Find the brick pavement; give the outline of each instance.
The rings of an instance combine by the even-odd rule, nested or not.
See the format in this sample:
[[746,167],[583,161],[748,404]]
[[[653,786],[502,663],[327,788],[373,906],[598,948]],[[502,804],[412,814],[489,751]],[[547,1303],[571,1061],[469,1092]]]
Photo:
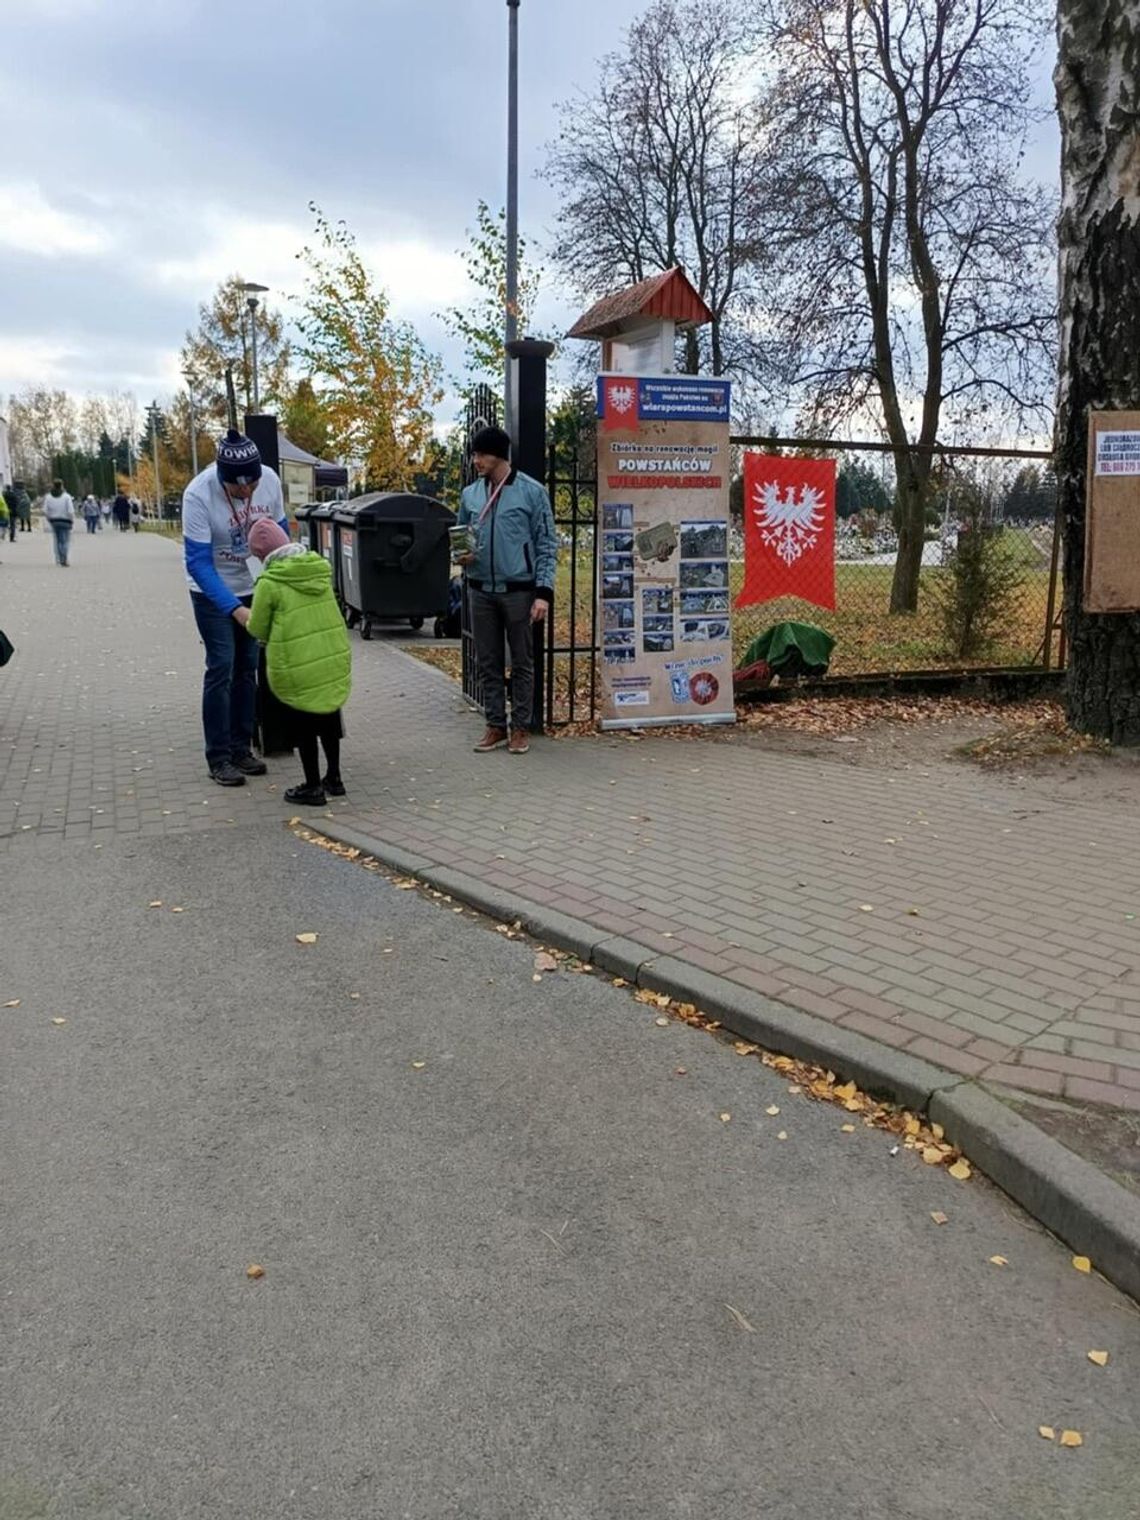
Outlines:
[[[698,741],[614,737],[537,742],[526,761],[470,753],[479,725],[449,681],[381,641],[354,644],[357,671],[344,758],[350,796],[334,810],[353,826],[815,1014],[963,1073],[1031,1091],[1140,1109],[1140,919],[1140,823],[1110,804],[1060,804],[949,762],[893,771],[848,764],[845,759],[771,752],[761,737],[729,734]],[[113,837],[238,828],[279,821],[295,764],[275,761],[268,781],[225,793],[206,780],[197,717],[201,657],[174,546],[157,538],[77,535],[71,571],[54,568],[46,535],[2,546],[0,621],[19,651],[0,679],[0,847],[13,859],[52,840],[96,846]]]

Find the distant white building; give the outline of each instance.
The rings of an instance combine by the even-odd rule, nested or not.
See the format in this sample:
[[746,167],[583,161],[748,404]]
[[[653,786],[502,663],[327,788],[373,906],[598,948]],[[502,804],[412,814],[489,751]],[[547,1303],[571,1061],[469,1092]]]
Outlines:
[[12,483],[12,472],[9,439],[9,428],[6,419],[0,416],[0,488]]

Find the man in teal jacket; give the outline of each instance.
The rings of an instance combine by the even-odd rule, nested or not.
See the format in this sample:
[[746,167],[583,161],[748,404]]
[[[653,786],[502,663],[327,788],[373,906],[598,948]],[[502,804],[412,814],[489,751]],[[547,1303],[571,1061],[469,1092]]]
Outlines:
[[[473,463],[479,478],[463,491],[457,522],[474,527],[475,550],[461,559],[467,571],[473,631],[483,688],[487,730],[475,749],[485,754],[506,745],[512,755],[526,754],[533,713],[533,623],[543,621],[552,602],[557,549],[551,504],[543,485],[511,467],[509,435],[497,427],[481,428],[471,441]],[[512,707],[510,730],[507,723],[504,639],[510,646]]]

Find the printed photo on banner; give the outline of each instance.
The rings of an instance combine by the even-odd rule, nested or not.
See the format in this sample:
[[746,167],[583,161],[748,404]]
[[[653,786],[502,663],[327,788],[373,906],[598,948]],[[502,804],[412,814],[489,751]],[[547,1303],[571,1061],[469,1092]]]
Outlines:
[[725,619],[699,618],[695,619],[683,619],[681,625],[681,642],[713,642],[727,640],[730,635],[729,621]]
[[635,625],[635,602],[608,601],[603,604],[603,632],[632,629]]
[[674,607],[673,594],[673,587],[642,587],[642,608],[643,616],[648,617],[656,615],[671,615]]
[[633,559],[631,553],[603,553],[602,562],[603,573],[633,573]]
[[634,546],[634,536],[632,531],[606,531],[603,536],[603,553],[620,553],[626,555],[632,555]]
[[651,617],[643,620],[643,647],[646,652],[671,652],[674,647],[674,632],[672,617]]
[[607,649],[622,648],[633,648],[635,643],[635,633],[631,631],[616,631],[607,633],[604,637],[604,644]]
[[632,643],[628,645],[611,645],[607,640],[603,645],[603,658],[606,664],[626,664],[635,662],[637,653],[636,648]]
[[603,510],[603,529],[633,529],[633,505],[606,505]]
[[632,573],[626,574],[619,574],[603,573],[602,578],[602,598],[607,599],[632,600],[634,593],[633,583],[634,579]]
[[681,592],[680,609],[682,615],[696,615],[720,613],[729,613],[729,595],[726,591],[717,591]]
[[727,558],[728,549],[727,525],[723,520],[713,521],[683,521],[680,526],[680,551],[682,560],[707,560]]
[[694,561],[682,562],[679,569],[679,584],[682,590],[728,590],[728,565],[726,560],[719,561]]

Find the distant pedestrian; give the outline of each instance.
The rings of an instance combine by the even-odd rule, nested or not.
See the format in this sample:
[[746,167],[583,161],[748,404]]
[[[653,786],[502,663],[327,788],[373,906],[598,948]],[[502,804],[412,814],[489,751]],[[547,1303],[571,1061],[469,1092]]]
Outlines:
[[19,521],[19,528],[21,532],[31,532],[32,500],[23,480],[14,480],[12,487],[15,497],[15,508]]
[[183,494],[182,521],[185,566],[195,618],[206,652],[202,710],[206,757],[212,779],[222,786],[242,786],[247,776],[266,774],[266,763],[252,753],[257,691],[258,643],[246,632],[253,592],[248,533],[259,519],[269,519],[288,531],[280,479],[272,469],[263,469],[257,446],[232,428],[218,446],[216,462],[197,474]]
[[43,499],[43,512],[53,534],[53,542],[56,564],[64,568],[68,567],[70,541],[75,515],[72,497],[64,490],[63,481],[57,478],[53,482],[51,490]]
[[127,531],[130,518],[130,502],[126,495],[121,492],[115,496],[112,508],[113,517],[119,530],[123,532]]
[[8,531],[9,541],[14,542],[16,537],[18,516],[14,486],[8,485],[3,488],[2,494],[2,506],[0,506],[0,537],[2,537],[4,529]]
[[[340,747],[343,734],[342,709],[351,688],[351,650],[344,620],[332,590],[331,567],[324,557],[292,542],[279,524],[262,517],[249,531],[250,552],[264,564],[256,584],[247,632],[266,645],[266,666],[270,690],[287,715],[290,740],[298,751],[304,773],[304,784],[288,789],[283,796],[291,804],[324,806],[329,795],[344,796],[345,790],[340,770]],[[318,741],[325,754],[326,770],[322,779],[319,761]]]
[[88,534],[92,535],[98,531],[100,516],[100,506],[94,495],[89,493],[84,500],[82,510],[85,523]]
[[[10,530],[10,526],[14,518],[5,493],[0,493],[0,540]],[[14,534],[10,534],[10,538],[14,538]]]
[[100,530],[110,525],[112,510],[112,502],[108,499],[103,499],[101,503],[101,515]]
[[138,533],[142,519],[142,511],[140,503],[135,499],[131,499],[129,507],[129,520],[134,532]]
[[[506,745],[513,756],[527,753],[533,712],[533,624],[544,620],[552,598],[557,548],[551,505],[544,486],[510,466],[510,439],[504,430],[486,426],[471,439],[472,462],[480,478],[463,491],[457,522],[474,528],[475,549],[460,560],[467,570],[474,639],[483,689],[488,729],[474,749],[482,754]],[[512,726],[507,727],[504,641],[510,645]]]

